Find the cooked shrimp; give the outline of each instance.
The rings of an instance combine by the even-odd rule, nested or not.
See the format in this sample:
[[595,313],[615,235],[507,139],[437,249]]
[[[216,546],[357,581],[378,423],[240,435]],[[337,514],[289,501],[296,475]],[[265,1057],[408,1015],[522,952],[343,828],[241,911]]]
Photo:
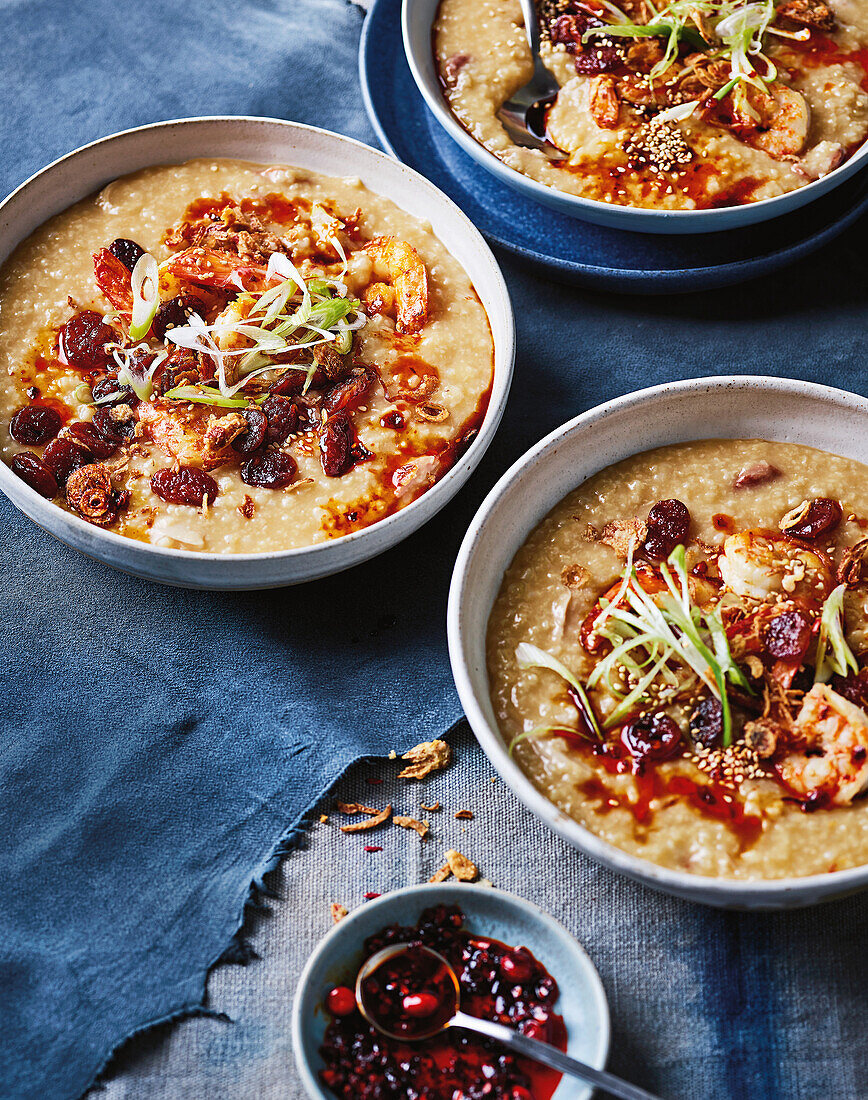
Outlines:
[[204,431],[202,425],[203,416],[199,410],[189,419],[176,408],[170,409],[157,400],[142,403],[138,408],[139,421],[149,437],[166,455],[186,465],[201,466],[204,452]]
[[427,272],[424,264],[415,248],[406,242],[390,236],[374,238],[364,249],[373,259],[375,268],[381,268],[389,279],[389,283],[381,282],[372,283],[364,290],[364,300],[371,312],[386,312],[396,316],[396,331],[403,334],[418,333],[428,320],[429,297]]
[[193,247],[176,254],[165,261],[160,268],[162,290],[164,273],[190,282],[227,289],[250,291],[260,291],[265,289],[267,268],[261,264],[241,259],[233,253],[200,247]]
[[132,310],[133,298],[131,283],[131,271],[105,247],[93,254],[95,281],[104,295],[115,309],[129,316]]
[[620,115],[620,101],[614,77],[608,76],[597,76],[592,79],[589,94],[589,110],[599,128],[612,130],[617,129]]
[[830,568],[820,555],[783,537],[757,530],[749,530],[730,535],[724,542],[723,552],[718,559],[718,568],[725,584],[735,595],[763,600],[778,594],[794,597],[809,606],[819,607],[831,589],[832,579]]
[[794,89],[779,83],[770,85],[769,95],[763,98],[759,108],[762,119],[759,129],[749,137],[750,144],[777,159],[798,156],[805,149],[811,120],[810,108],[804,96]]
[[806,696],[794,726],[794,734],[807,742],[804,748],[789,754],[777,764],[778,772],[785,783],[797,793],[805,796],[825,794],[837,805],[847,805],[868,786],[868,718],[861,709],[824,684],[815,684]]
[[149,436],[164,453],[184,465],[198,466],[207,471],[215,469],[236,456],[230,449],[231,441],[248,428],[242,414],[235,412],[220,416],[208,415],[201,409],[180,409],[176,404],[169,409],[158,399],[141,404],[138,409],[140,422]]

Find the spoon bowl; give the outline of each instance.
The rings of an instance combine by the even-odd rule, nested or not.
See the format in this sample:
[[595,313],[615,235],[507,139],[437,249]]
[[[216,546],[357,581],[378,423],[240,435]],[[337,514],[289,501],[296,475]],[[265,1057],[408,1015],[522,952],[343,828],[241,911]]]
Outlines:
[[540,30],[534,0],[520,0],[527,35],[534,67],[532,78],[514,93],[497,111],[497,117],[514,144],[535,149],[554,161],[564,160],[567,155],[549,140],[546,133],[546,111],[560,92],[560,85],[540,57]]

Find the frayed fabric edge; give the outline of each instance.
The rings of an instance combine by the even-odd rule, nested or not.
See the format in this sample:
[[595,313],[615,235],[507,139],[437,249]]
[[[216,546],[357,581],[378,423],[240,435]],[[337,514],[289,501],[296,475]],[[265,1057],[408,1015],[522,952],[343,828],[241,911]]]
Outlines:
[[[205,1017],[232,1023],[228,1014],[204,1006],[208,979],[212,970],[221,965],[246,965],[259,957],[244,933],[248,918],[255,913],[267,911],[266,900],[279,898],[267,883],[268,877],[279,868],[283,860],[300,847],[314,822],[314,811],[319,804],[345,776],[352,767],[367,761],[383,760],[382,756],[374,754],[355,757],[347,762],[328,782],[323,790],[291,825],[284,830],[272,845],[267,856],[261,860],[252,873],[248,890],[238,915],[236,927],[227,944],[206,968],[202,976],[199,999],[136,1027],[110,1049],[79,1095],[80,1100],[91,1088],[104,1087],[106,1074],[126,1044],[155,1028],[192,1018]],[[462,713],[441,736],[448,740],[466,719]]]
[[237,917],[236,928],[228,943],[202,973],[198,999],[135,1027],[108,1051],[78,1096],[80,1100],[93,1088],[105,1088],[107,1074],[124,1047],[133,1040],[154,1029],[193,1018],[210,1018],[230,1023],[232,1018],[225,1013],[205,1006],[208,979],[213,969],[221,965],[245,965],[259,957],[244,935],[245,926],[250,916],[267,910],[266,900],[279,898],[265,880],[278,869],[285,858],[300,847],[313,824],[315,808],[344,777],[352,766],[367,760],[382,759],[377,755],[355,757],[349,761],[329,780],[324,789],[292,824],[284,830],[272,845],[267,856],[258,863],[252,874],[248,890]]

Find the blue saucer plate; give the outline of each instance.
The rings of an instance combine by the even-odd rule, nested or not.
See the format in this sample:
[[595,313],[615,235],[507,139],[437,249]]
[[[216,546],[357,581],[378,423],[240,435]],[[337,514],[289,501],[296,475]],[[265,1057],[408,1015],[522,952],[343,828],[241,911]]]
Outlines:
[[562,215],[518,194],[478,165],[449,137],[427,107],[413,79],[405,57],[400,26],[401,0],[376,0],[364,24],[360,47],[360,77],[368,113],[384,149],[428,178],[458,204],[490,241],[508,250],[550,277],[589,287],[629,293],[659,294],[710,289],[738,283],[766,274],[802,258],[840,235],[868,209],[868,173],[864,171],[808,206],[763,224],[723,232],[693,236],[662,236],[609,229]]

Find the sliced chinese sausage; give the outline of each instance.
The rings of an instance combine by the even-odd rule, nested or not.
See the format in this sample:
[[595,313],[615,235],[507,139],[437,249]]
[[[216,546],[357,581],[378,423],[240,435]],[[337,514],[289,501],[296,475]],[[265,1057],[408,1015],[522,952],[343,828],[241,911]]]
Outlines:
[[843,509],[839,501],[828,498],[816,498],[801,507],[790,512],[781,520],[781,530],[787,536],[807,541],[813,541],[824,537],[838,527],[843,517]]
[[145,249],[136,242],[126,238],[116,238],[109,247],[111,254],[121,261],[128,270],[132,271],[139,258],[145,253]]
[[716,747],[722,739],[723,731],[723,711],[720,701],[711,695],[700,701],[692,712],[689,725],[690,735],[694,743],[706,748]]
[[737,489],[751,488],[768,482],[781,476],[781,472],[777,467],[765,460],[758,460],[744,466],[734,480],[733,487]]
[[241,467],[241,478],[247,484],[258,487],[280,489],[287,487],[293,480],[297,472],[297,464],[291,456],[279,451],[270,451],[262,455],[251,458]]
[[94,460],[94,455],[86,446],[73,439],[58,437],[48,444],[43,453],[42,459],[44,463],[52,472],[61,486],[66,484],[67,480],[74,471]]
[[812,635],[811,622],[807,615],[797,610],[787,610],[770,619],[761,632],[761,639],[764,650],[775,659],[790,661],[801,660],[808,650]]
[[103,436],[92,423],[80,422],[75,422],[67,428],[68,437],[88,449],[96,459],[104,459],[109,457],[117,451],[119,444]]
[[328,477],[340,477],[348,471],[352,464],[352,449],[354,438],[351,420],[345,411],[339,411],[330,416],[323,424],[319,438],[322,469]]
[[686,544],[690,526],[690,513],[686,506],[676,499],[661,500],[651,508],[647,520],[647,532],[643,547],[643,551],[648,558],[665,559],[677,546]]
[[66,364],[75,370],[92,371],[106,366],[111,356],[105,346],[117,340],[117,334],[111,327],[104,323],[102,315],[92,310],[85,310],[76,314],[61,328],[59,336],[59,351]]
[[680,728],[672,718],[664,713],[659,712],[639,717],[626,725],[622,732],[622,742],[637,760],[661,761],[669,758],[677,752],[682,738]]
[[30,405],[18,410],[10,421],[10,433],[15,441],[24,445],[35,446],[43,444],[57,436],[63,423],[59,413],[49,406]]
[[232,440],[232,446],[235,451],[243,455],[250,455],[262,446],[265,441],[269,425],[268,417],[261,409],[253,407],[242,410],[242,414],[247,423],[247,430]]
[[199,467],[182,466],[175,468],[167,468],[157,471],[151,479],[151,486],[155,494],[167,503],[197,507],[201,507],[206,499],[211,503],[216,499],[219,489],[217,482]]
[[295,402],[283,396],[272,394],[262,403],[261,410],[267,418],[266,433],[267,442],[280,444],[284,442],[290,434],[296,430],[299,420],[299,410]]
[[58,481],[53,471],[40,459],[35,455],[29,452],[23,452],[12,456],[9,462],[10,469],[23,481],[42,496],[51,500],[59,491]]

